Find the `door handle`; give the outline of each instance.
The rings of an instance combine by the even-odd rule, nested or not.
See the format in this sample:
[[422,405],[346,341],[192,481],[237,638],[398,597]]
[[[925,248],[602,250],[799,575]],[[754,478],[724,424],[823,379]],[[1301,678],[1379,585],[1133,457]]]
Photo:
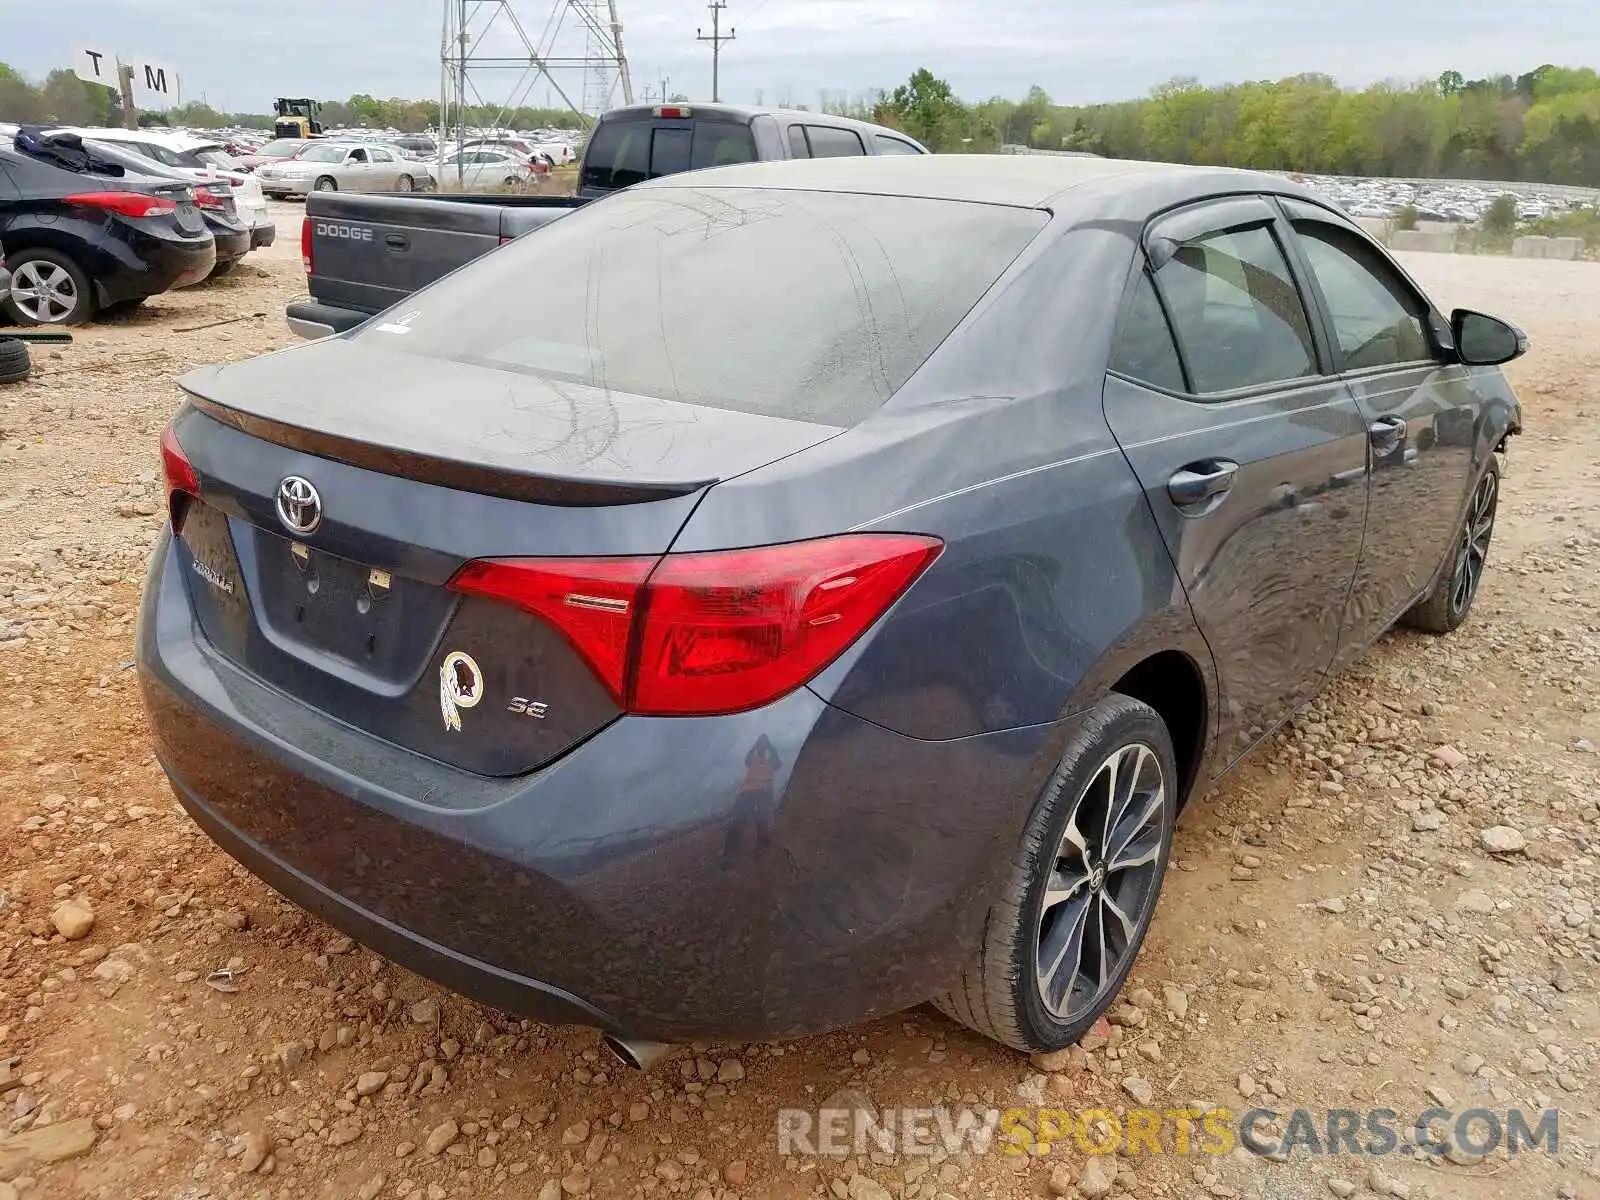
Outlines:
[[1181,508],[1199,506],[1231,489],[1239,464],[1228,460],[1205,460],[1187,465],[1171,476],[1168,486],[1169,497]]
[[409,244],[408,239],[405,235],[394,233],[386,234],[385,243],[388,247],[399,250],[407,249]]
[[1392,451],[1400,442],[1407,430],[1407,423],[1402,417],[1386,416],[1373,421],[1369,426],[1369,438],[1374,449],[1380,452]]

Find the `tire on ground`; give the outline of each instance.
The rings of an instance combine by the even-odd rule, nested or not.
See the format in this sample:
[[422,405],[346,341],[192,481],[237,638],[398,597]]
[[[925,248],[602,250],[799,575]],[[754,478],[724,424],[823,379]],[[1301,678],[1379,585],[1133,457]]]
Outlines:
[[[1023,1052],[1051,1052],[1075,1044],[1113,1002],[1136,958],[1152,917],[1169,856],[1179,777],[1169,732],[1160,716],[1149,705],[1120,694],[1111,694],[1091,710],[1067,746],[1057,768],[1034,805],[985,922],[980,944],[974,947],[951,991],[932,1001],[945,1015],[994,1040]],[[1046,1009],[1037,984],[1037,939],[1045,886],[1069,819],[1082,794],[1114,750],[1140,742],[1153,749],[1164,777],[1165,801],[1160,818],[1160,847],[1149,897],[1123,960],[1112,973],[1111,984],[1089,1009],[1068,1023]]]
[[28,378],[31,370],[29,346],[19,339],[0,336],[0,383],[18,382]]

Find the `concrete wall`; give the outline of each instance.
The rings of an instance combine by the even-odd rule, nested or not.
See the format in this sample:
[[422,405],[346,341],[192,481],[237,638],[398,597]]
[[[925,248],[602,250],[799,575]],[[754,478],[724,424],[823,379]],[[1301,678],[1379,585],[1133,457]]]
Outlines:
[[1581,238],[1566,237],[1522,236],[1515,239],[1512,246],[1513,257],[1563,260],[1570,261],[1581,258],[1585,244]]
[[1453,253],[1456,248],[1456,232],[1437,232],[1396,230],[1390,237],[1389,244],[1392,249],[1399,251],[1416,251],[1446,253]]

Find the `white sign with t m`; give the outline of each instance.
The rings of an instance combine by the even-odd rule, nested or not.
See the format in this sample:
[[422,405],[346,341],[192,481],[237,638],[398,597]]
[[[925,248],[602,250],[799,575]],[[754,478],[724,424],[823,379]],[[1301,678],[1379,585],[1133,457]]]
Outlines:
[[114,88],[120,88],[117,72],[117,57],[110,49],[101,47],[76,47],[73,52],[73,72],[80,80]]

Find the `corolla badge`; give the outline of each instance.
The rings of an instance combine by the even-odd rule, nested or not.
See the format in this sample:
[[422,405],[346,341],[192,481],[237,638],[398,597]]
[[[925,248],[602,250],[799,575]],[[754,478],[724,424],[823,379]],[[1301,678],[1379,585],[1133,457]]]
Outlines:
[[282,524],[292,533],[303,535],[313,533],[320,524],[322,517],[322,502],[316,488],[305,478],[293,475],[284,478],[278,486],[275,504],[276,512]]
[[471,656],[463,652],[453,651],[446,656],[440,668],[440,707],[446,730],[459,732],[462,728],[460,710],[475,707],[483,697],[483,678],[479,666]]

